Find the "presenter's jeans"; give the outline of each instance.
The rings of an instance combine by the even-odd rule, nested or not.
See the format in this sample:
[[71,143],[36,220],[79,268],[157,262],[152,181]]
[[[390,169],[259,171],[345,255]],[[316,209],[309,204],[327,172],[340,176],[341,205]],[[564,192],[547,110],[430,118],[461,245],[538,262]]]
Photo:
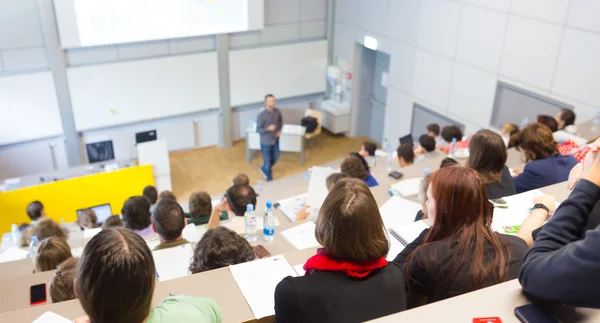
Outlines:
[[261,168],[267,177],[267,181],[272,181],[272,168],[278,160],[280,154],[279,147],[279,140],[277,140],[276,144],[272,145],[265,145],[261,144],[261,150],[263,157],[263,165]]

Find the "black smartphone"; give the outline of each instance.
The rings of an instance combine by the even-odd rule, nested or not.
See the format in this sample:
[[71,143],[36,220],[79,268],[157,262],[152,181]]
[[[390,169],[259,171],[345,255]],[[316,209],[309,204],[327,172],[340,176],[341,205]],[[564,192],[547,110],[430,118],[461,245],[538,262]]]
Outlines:
[[33,305],[38,305],[46,303],[47,301],[46,284],[38,284],[40,285],[35,285],[30,287],[30,304]]
[[397,180],[401,179],[403,176],[403,174],[399,172],[395,171],[393,171],[388,174],[388,176],[389,176]]
[[538,304],[529,304],[515,308],[515,315],[521,322],[526,323],[560,323],[550,314],[549,314],[545,308]]

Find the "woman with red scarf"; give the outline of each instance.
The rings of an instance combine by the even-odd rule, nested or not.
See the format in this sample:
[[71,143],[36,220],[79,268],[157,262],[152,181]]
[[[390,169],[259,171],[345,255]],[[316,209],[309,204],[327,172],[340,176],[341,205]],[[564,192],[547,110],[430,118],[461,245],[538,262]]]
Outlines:
[[362,322],[406,310],[405,281],[401,267],[390,263],[385,259],[389,249],[387,236],[376,201],[363,181],[356,179],[343,179],[332,188],[320,210],[315,232],[316,239],[324,247],[307,261],[304,267],[307,275],[300,277],[287,277],[280,282],[275,291],[275,322]]

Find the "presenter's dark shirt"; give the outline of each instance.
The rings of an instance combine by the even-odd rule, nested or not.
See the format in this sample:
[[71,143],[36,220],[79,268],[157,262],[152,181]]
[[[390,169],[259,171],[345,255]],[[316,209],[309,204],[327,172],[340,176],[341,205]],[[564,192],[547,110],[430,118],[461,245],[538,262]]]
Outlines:
[[[281,112],[276,106],[272,112],[265,108],[257,117],[257,130],[260,136],[261,145],[271,146],[277,144],[277,132],[281,131],[283,124],[283,120]],[[268,127],[273,124],[276,126],[276,131],[271,131],[267,130]]]

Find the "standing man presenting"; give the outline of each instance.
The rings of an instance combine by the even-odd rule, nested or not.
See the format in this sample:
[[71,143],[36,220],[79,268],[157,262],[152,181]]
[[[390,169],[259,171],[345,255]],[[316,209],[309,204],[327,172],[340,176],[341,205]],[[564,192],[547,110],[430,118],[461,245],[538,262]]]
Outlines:
[[272,167],[277,162],[280,153],[279,148],[279,138],[281,134],[281,130],[283,125],[283,120],[281,112],[278,108],[275,107],[275,97],[271,94],[265,95],[265,104],[266,108],[258,115],[257,119],[258,131],[260,135],[261,146],[261,150],[263,157],[263,165],[259,170],[268,182],[272,180]]

